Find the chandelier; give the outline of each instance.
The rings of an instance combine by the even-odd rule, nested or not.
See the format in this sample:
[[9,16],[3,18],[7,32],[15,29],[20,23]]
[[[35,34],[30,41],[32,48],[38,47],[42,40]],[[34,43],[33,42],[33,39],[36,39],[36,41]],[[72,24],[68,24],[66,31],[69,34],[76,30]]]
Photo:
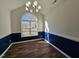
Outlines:
[[32,12],[30,13],[35,12],[39,12],[41,10],[41,6],[37,4],[39,3],[36,1],[32,2],[32,4],[29,0],[26,4],[25,10],[28,12]]

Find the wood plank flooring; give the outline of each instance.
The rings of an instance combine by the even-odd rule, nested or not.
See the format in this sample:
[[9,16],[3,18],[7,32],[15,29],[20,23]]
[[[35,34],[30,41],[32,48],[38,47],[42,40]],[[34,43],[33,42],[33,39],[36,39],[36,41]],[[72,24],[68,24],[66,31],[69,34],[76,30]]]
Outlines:
[[33,41],[21,43],[15,44],[11,46],[11,47],[7,52],[3,58],[67,58],[65,56],[58,51],[53,47],[44,41],[42,40],[36,40],[38,41]]

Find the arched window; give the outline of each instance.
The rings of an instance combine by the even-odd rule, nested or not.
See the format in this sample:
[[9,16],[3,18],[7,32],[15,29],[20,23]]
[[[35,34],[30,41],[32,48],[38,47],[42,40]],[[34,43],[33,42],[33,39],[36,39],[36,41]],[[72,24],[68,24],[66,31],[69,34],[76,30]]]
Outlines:
[[26,13],[22,16],[21,25],[21,35],[22,37],[33,36],[38,35],[38,25],[37,20],[38,20],[36,16],[30,13]]

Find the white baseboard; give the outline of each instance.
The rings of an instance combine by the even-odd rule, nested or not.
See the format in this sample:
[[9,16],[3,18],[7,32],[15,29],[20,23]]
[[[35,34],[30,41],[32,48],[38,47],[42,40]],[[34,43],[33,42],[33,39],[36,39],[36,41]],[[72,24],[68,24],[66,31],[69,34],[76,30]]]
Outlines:
[[70,56],[62,51],[54,45],[49,42],[50,41],[45,40],[45,41],[56,49],[61,53],[68,58],[72,58]]
[[1,59],[10,48],[13,44],[12,42],[7,49],[0,55],[0,57]]
[[26,42],[35,41],[43,39],[44,38],[39,38],[39,39],[27,40],[25,41],[15,42],[12,44],[17,44]]

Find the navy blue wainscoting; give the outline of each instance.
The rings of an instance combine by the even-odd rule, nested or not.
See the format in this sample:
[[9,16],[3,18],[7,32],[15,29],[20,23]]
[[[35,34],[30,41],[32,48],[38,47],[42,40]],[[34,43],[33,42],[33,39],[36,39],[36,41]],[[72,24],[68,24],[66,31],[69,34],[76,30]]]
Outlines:
[[11,34],[12,36],[12,42],[16,42],[28,40],[31,40],[39,38],[38,36],[31,36],[25,37],[21,37],[21,33],[15,33]]
[[54,45],[67,54],[72,57],[75,58],[79,57],[79,42],[73,41],[69,39],[65,38],[55,35],[54,35],[50,33],[45,33],[45,39],[47,40]]
[[21,37],[21,33],[13,33],[11,34],[12,38],[11,41],[14,42],[23,41],[27,40],[31,40],[41,38],[45,37],[44,36],[44,32],[38,32],[38,35],[36,36],[31,36],[25,37]]
[[1,39],[0,40],[0,54],[1,54],[7,49],[5,48],[9,48],[7,47],[12,43],[11,40],[11,35],[9,35]]
[[11,34],[12,38],[11,41],[14,42],[21,41],[21,33],[13,33]]
[[38,32],[38,38],[45,38],[45,32]]

